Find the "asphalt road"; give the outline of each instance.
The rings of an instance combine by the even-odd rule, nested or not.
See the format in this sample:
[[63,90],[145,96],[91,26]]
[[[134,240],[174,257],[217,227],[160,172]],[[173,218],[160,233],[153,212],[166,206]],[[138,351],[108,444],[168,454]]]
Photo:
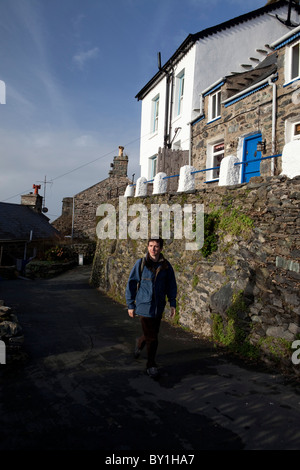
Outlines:
[[125,308],[89,286],[90,267],[80,266],[70,272],[51,280],[29,280],[0,281],[0,298],[15,309],[25,336],[24,350],[28,359],[17,363],[1,365],[0,376],[0,450],[97,450],[112,455],[122,452],[146,451],[152,453],[170,453],[181,452],[189,454],[205,450],[300,450],[300,386],[275,373],[234,361],[208,343],[181,329],[164,322],[161,328],[158,358],[161,374],[158,380],[150,379],[145,372],[145,355],[136,360],[133,356],[134,341],[140,330],[139,319],[129,319]]

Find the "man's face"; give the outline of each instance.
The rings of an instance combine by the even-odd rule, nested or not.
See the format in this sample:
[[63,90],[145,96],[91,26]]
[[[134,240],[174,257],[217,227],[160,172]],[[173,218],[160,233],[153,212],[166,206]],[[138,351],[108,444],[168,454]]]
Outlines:
[[150,241],[148,245],[148,252],[151,258],[155,260],[158,260],[161,250],[159,242],[151,241]]

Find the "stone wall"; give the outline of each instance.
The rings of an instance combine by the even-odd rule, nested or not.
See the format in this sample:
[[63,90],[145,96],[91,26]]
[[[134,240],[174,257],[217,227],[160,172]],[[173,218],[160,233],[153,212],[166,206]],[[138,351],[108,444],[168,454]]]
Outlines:
[[[262,139],[267,141],[266,152],[261,156],[272,155],[272,88],[269,86],[226,108],[222,106],[222,117],[215,122],[207,123],[207,118],[202,119],[192,127],[192,165],[198,169],[203,169],[207,167],[207,144],[211,142],[215,142],[222,138],[225,144],[224,149],[224,157],[237,154],[239,138],[258,130],[262,133]],[[199,188],[206,182],[206,172],[196,174],[196,183]],[[266,160],[261,167],[261,174],[270,174],[270,160]],[[208,98],[205,102],[205,114],[208,115]],[[217,183],[211,183],[211,185],[217,185]]]
[[[178,150],[174,150],[166,148],[160,149],[159,147],[157,169],[157,173],[164,172],[168,176],[174,175],[178,175],[181,167],[189,163],[189,151]],[[178,187],[178,177],[168,179],[168,192],[176,192]]]
[[96,209],[100,203],[107,201],[111,194],[111,191],[113,196],[118,187],[119,194],[124,194],[126,187],[130,182],[126,176],[110,176],[110,177],[83,191],[75,195],[74,218],[74,238],[85,238],[93,240],[95,239],[96,216]]
[[[285,177],[267,178],[252,178],[251,183],[227,187],[208,187],[189,194],[171,194],[128,199],[127,206],[139,202],[147,206],[150,214],[150,204],[194,204],[204,204],[205,220],[205,245],[200,251],[186,251],[185,240],[176,240],[172,236],[165,242],[164,253],[174,267],[178,284],[178,305],[176,318],[179,324],[195,332],[225,344],[230,347],[240,342],[240,347],[247,345],[267,357],[277,355],[281,361],[292,367],[290,344],[300,334],[299,271],[300,250],[299,243],[299,196],[300,176],[290,180]],[[90,283],[125,304],[124,292],[130,270],[135,260],[144,255],[146,248],[146,240],[122,239],[98,240]],[[113,200],[117,210],[119,201]]]
[[13,362],[21,360],[26,359],[26,355],[23,350],[23,345],[24,339],[22,327],[18,320],[18,319],[11,307],[5,306],[4,301],[0,299],[0,364],[10,364]]
[[[277,69],[278,79],[274,81],[272,85],[268,84],[259,90],[249,94],[242,99],[227,106],[221,104],[221,117],[212,122],[208,122],[208,116],[209,96],[204,99],[203,115],[192,126],[192,144],[191,149],[192,165],[198,170],[211,167],[207,161],[208,145],[224,140],[224,157],[231,155],[237,155],[240,139],[252,133],[261,133],[263,141],[266,145],[261,157],[282,153],[285,144],[291,140],[288,130],[290,123],[300,121],[299,98],[300,82],[296,81],[287,86],[285,82],[285,47],[277,51]],[[263,177],[272,175],[272,166],[274,162],[274,174],[278,176],[281,172],[281,157],[261,161],[260,172]],[[207,178],[206,172],[196,174],[196,188],[202,188]],[[222,87],[222,101],[227,99],[232,76]],[[272,133],[272,113],[274,103],[276,119],[274,141]],[[275,87],[276,100],[274,102],[273,87]],[[218,185],[218,181],[209,183],[214,186]]]

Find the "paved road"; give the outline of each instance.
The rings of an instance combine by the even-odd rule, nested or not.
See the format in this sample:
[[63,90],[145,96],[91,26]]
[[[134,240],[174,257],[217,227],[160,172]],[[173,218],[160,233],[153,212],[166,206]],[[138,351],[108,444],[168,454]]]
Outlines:
[[209,344],[180,329],[163,322],[158,355],[161,377],[156,382],[145,374],[145,356],[135,360],[132,354],[134,341],[139,331],[139,322],[128,317],[124,308],[88,285],[90,267],[82,266],[52,280],[19,281],[0,281],[0,297],[9,305],[15,308],[26,338],[24,347],[28,357],[26,361],[17,365],[1,365],[0,378],[0,450],[102,450],[106,452],[143,451],[162,453],[179,451],[189,453],[204,450],[300,449],[300,402],[299,387],[276,374],[232,362]]

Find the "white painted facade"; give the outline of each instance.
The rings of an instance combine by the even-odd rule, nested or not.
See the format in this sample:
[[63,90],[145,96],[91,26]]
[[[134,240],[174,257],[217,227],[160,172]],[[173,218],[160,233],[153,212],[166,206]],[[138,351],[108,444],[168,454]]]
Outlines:
[[[166,92],[166,76],[154,87],[142,101],[142,108],[141,131],[140,154],[141,176],[151,179],[155,176],[152,171],[152,166],[153,160],[157,154],[159,147],[164,147]],[[191,111],[193,98],[194,78],[195,50],[194,46],[174,68],[173,103],[171,113],[171,139],[173,139],[176,128],[180,128],[177,133],[173,143],[173,148],[180,148],[184,149],[188,148],[189,142],[189,126],[187,125],[191,119]],[[154,101],[159,96],[159,105],[158,128],[154,131],[153,124],[154,114],[153,116]],[[178,113],[179,105],[178,101],[179,91],[179,83],[184,72],[184,89],[182,105]]]
[[[249,58],[264,59],[266,55],[256,50],[264,49],[269,52],[265,45],[269,45],[279,37],[294,28],[288,27],[277,19],[276,15],[283,19],[287,19],[288,6],[275,7],[276,3],[272,10],[241,22],[237,20],[235,24],[229,24],[220,28],[212,28],[205,37],[198,39],[178,62],[174,61],[173,78],[173,91],[170,90],[171,121],[168,125],[169,138],[173,149],[190,150],[190,127],[189,123],[201,113],[202,99],[203,90],[220,80],[220,78],[233,72],[243,72],[249,69],[242,66],[247,58],[246,64],[256,67],[258,62]],[[150,181],[155,175],[155,161],[159,148],[164,146],[165,126],[166,82],[166,75],[161,71],[161,77],[154,87],[149,86],[149,91],[142,97],[141,125],[140,158],[141,175]],[[178,102],[180,78],[184,72],[184,88],[180,111]],[[292,9],[292,21],[299,25],[299,15]],[[155,101],[159,98],[159,110],[158,115],[154,115]],[[157,122],[155,127],[155,117]]]

